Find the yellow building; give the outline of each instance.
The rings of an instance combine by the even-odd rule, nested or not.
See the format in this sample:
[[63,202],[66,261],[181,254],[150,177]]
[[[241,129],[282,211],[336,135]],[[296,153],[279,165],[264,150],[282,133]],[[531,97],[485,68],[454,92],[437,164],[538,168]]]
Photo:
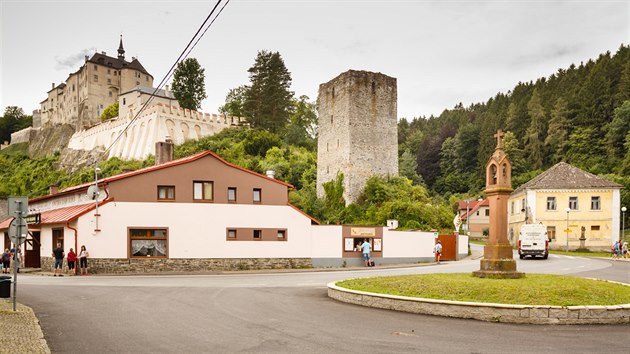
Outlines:
[[517,188],[510,196],[508,203],[508,238],[513,245],[518,241],[518,234],[521,226],[525,223],[541,223],[547,226],[550,249],[575,249],[583,247],[593,250],[609,250],[612,243],[620,239],[620,190],[622,186],[582,170],[566,163],[560,162],[538,176]]

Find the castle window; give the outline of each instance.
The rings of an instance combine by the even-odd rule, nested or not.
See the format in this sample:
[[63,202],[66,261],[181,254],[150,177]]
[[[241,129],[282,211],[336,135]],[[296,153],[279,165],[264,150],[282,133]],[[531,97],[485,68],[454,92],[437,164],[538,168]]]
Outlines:
[[126,98],[123,98],[123,105],[126,105]]
[[371,85],[371,91],[372,95],[375,95],[376,93],[375,82],[372,82]]
[[149,80],[148,76],[145,76],[147,83]]
[[334,100],[335,96],[335,90],[333,86],[332,91],[332,97]]
[[108,84],[111,84],[111,80],[109,77],[107,80]]
[[97,65],[94,65],[94,70],[97,71],[98,69]]
[[140,85],[140,82],[138,81],[136,81],[136,85]]
[[98,75],[94,75],[93,78],[94,82],[98,82]]
[[111,74],[111,70],[109,69],[107,69],[107,73],[110,74]]
[[112,93],[110,90],[108,93],[109,97],[112,97]]
[[115,70],[114,69],[113,75],[116,76],[117,75],[117,71]]
[[331,115],[331,124],[333,124],[333,115]]

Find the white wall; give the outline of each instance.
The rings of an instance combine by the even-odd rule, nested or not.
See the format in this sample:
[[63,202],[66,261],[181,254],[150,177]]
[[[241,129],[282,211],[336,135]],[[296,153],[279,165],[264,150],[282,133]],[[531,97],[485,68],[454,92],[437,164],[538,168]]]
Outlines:
[[403,231],[397,231],[386,229],[383,230],[383,258],[406,257],[433,257],[433,249],[435,242],[435,238],[433,232]]
[[468,241],[469,237],[465,235],[459,235],[458,238],[458,252],[457,252],[459,255],[468,254]]
[[[128,258],[128,227],[149,228],[168,228],[168,248],[169,258],[258,258],[311,257],[311,220],[289,206],[245,205],[186,203],[129,203],[111,202],[99,208],[99,224],[100,232],[94,234],[93,213],[88,213],[79,219],[79,245],[85,244],[93,258]],[[226,228],[287,228],[287,241],[226,241]]]
[[341,258],[343,249],[342,238],[342,226],[338,225],[314,225],[312,228],[312,258]]

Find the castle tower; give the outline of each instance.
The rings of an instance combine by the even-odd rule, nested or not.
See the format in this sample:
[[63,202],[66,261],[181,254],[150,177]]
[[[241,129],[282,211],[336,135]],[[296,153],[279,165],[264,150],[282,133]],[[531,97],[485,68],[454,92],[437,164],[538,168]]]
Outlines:
[[367,179],[371,176],[398,176],[397,105],[397,80],[384,74],[364,71],[350,70],[341,74],[329,82],[320,85],[318,99],[318,111],[319,117],[318,138],[317,192],[320,197],[324,195],[323,183],[334,180],[339,172],[344,174],[344,197],[347,204],[355,202],[364,188]]
[[120,37],[120,41],[118,51],[118,59],[124,60],[125,56],[124,58],[125,51],[123,47],[122,34]]

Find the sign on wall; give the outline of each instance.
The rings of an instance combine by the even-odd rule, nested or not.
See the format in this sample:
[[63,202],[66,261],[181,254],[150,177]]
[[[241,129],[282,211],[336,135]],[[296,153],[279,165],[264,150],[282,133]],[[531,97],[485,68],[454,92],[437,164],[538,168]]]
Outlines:
[[351,229],[351,236],[369,236],[371,237],[376,236],[376,230],[373,228],[366,228],[354,227],[352,228]]
[[354,242],[353,244],[354,239],[352,238],[345,238],[344,241],[344,251],[346,251],[350,252],[354,250]]

